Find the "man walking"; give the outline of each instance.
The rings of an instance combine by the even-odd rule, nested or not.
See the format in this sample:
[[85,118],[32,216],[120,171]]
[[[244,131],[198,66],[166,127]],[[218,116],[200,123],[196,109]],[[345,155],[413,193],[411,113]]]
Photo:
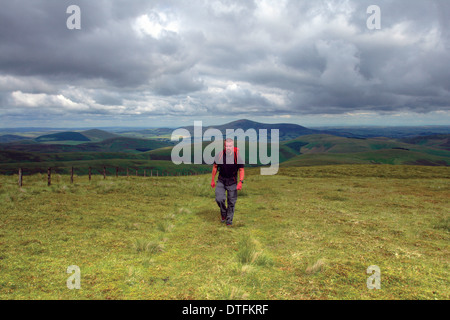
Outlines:
[[[221,221],[226,223],[227,226],[231,226],[233,221],[235,206],[237,199],[237,191],[242,189],[242,185],[244,181],[244,163],[240,157],[238,150],[238,148],[234,147],[234,140],[229,138],[224,141],[224,150],[215,157],[215,160],[213,165],[211,187],[216,188],[215,193],[215,199],[220,209],[221,215]],[[219,175],[217,185],[215,181],[216,172],[219,171]],[[239,170],[239,182],[237,182],[237,174]]]

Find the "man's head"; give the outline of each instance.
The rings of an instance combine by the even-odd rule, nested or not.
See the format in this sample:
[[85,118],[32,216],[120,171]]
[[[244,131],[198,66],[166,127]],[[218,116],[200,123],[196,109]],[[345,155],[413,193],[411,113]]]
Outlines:
[[224,142],[224,149],[225,149],[227,154],[230,154],[234,152],[234,140],[230,138],[227,138]]

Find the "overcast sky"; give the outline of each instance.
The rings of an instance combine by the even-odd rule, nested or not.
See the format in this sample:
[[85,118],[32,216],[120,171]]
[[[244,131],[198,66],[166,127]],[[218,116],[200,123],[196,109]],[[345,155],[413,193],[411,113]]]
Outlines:
[[[295,123],[306,126],[335,125],[450,125],[450,1],[446,0],[341,0],[253,0],[202,0],[175,1],[127,0],[0,0],[0,127],[33,126],[68,127],[141,126],[165,126],[192,125],[194,120],[202,120],[206,124],[219,124],[243,118],[270,123]],[[371,4],[381,8],[381,29],[370,30],[366,23],[371,14],[366,11]],[[72,15],[65,12],[70,5],[77,5],[81,9],[80,30],[67,29],[67,21]]]

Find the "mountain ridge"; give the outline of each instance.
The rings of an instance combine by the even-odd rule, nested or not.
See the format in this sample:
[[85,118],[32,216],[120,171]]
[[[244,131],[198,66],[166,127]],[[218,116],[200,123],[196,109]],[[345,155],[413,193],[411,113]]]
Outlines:
[[[271,135],[271,129],[279,129],[279,140],[284,141],[291,140],[301,136],[315,134],[333,134],[333,132],[325,130],[317,130],[308,128],[300,125],[289,123],[278,123],[272,124],[262,123],[246,119],[242,119],[219,125],[210,125],[202,127],[203,133],[209,129],[217,129],[222,132],[223,135],[226,135],[226,129],[233,130],[241,129],[245,131],[251,129],[255,129],[258,134],[259,130],[267,130],[268,137],[272,136]],[[194,126],[179,127],[188,130],[192,137],[194,134]]]

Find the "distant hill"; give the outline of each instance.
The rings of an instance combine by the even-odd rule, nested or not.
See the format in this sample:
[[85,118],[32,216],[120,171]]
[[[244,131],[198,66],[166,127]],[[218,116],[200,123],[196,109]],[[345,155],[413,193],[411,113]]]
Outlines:
[[340,137],[329,135],[310,135],[297,138],[291,141],[285,142],[282,144],[293,148],[292,144],[296,144],[300,149],[297,148],[295,151],[305,154],[330,153],[351,153],[371,151],[391,149],[420,152],[426,153],[434,155],[450,157],[450,152],[445,150],[440,149],[424,145],[415,145],[406,143],[401,140],[379,137],[381,138],[352,138]]
[[[402,142],[395,139],[383,138],[350,138],[321,134],[313,134],[299,137],[295,139],[281,142],[279,146],[279,155],[280,163],[292,160],[296,161],[301,160],[300,163],[305,163],[302,159],[308,159],[307,163],[328,164],[353,163],[387,163],[397,164],[400,163],[432,165],[445,165],[450,164],[450,152],[425,146],[413,145]],[[171,160],[171,155],[172,147],[157,149],[147,152],[151,159],[160,160]],[[249,142],[246,142],[246,161],[248,164],[249,148]],[[211,143],[209,142],[203,142],[203,149]],[[193,155],[194,150],[191,144],[191,155]],[[268,148],[270,151],[270,142]]]
[[76,145],[62,144],[40,144],[35,142],[34,144],[13,143],[7,144],[0,144],[0,150],[10,150],[26,152],[47,153],[74,152],[114,152],[137,153],[144,152],[155,149],[171,146],[172,143],[163,141],[120,137],[109,139],[99,142],[89,142]]
[[312,135],[300,137],[288,142],[286,145],[291,147],[295,144],[297,144],[297,151],[303,154],[318,153],[351,153],[387,149],[399,148],[406,149],[411,146],[393,139],[385,138],[372,138],[368,139],[364,138],[353,138],[339,137],[331,135],[322,135]]
[[[382,164],[407,164],[435,166],[440,165],[446,166],[450,164],[450,152],[426,146],[414,145],[393,139],[385,138],[378,138],[362,139],[339,137],[328,135],[309,135],[285,142],[280,147],[280,157],[284,154],[286,159],[282,166],[299,166],[348,163],[349,164],[373,163]],[[286,148],[291,149],[291,155]]]
[[43,143],[47,142],[64,141],[83,141],[81,142],[87,141],[85,142],[91,141],[88,137],[78,132],[61,132],[57,133],[45,135],[40,136],[34,139],[35,141]]
[[[255,129],[258,134],[260,129],[266,129],[269,138],[271,133],[270,129],[279,129],[279,141],[285,141],[294,139],[300,136],[323,133],[331,133],[330,131],[316,130],[307,128],[299,125],[293,124],[282,123],[274,124],[269,124],[261,123],[249,120],[244,119],[221,125],[205,126],[203,128],[203,132],[207,130],[212,128],[220,130],[225,137],[227,129],[234,130],[241,129],[245,131],[249,129]],[[194,126],[181,127],[187,129],[190,133],[192,137],[194,133]]]
[[379,164],[402,165],[442,166],[450,166],[450,157],[439,156],[418,152],[399,149],[384,149],[384,150],[350,153],[328,153],[302,154],[294,157],[280,164],[283,167],[311,166],[325,165],[348,164]]
[[[450,134],[435,134],[398,139],[383,137],[366,137],[349,133],[345,137],[343,131],[335,135],[333,131],[309,129],[299,125],[286,123],[266,124],[248,120],[239,120],[221,125],[203,127],[203,131],[213,128],[217,129],[225,135],[227,129],[236,130],[241,128],[244,132],[250,129],[260,130],[266,129],[270,140],[270,129],[278,129],[280,134],[279,159],[283,166],[302,166],[336,164],[408,164],[434,166],[450,166]],[[13,168],[16,163],[44,163],[53,166],[52,163],[61,162],[73,163],[87,161],[126,161],[165,161],[172,165],[171,152],[175,143],[168,140],[174,129],[162,128],[154,128],[125,131],[133,137],[126,137],[102,130],[95,129],[47,134],[43,132],[34,135],[44,134],[34,139],[22,137],[12,132],[4,138],[5,142],[0,142],[0,163],[4,163],[3,168]],[[245,162],[249,163],[249,153],[258,144],[254,141],[245,141]],[[194,126],[185,127],[193,136]],[[267,148],[270,155],[272,146],[269,140]],[[204,140],[202,149],[211,143]],[[20,140],[13,140],[18,137],[24,138]],[[193,158],[193,145],[191,145]]]
[[86,137],[91,141],[95,142],[96,141],[102,141],[108,139],[110,139],[119,137],[118,135],[105,131],[97,129],[92,129],[90,130],[82,131],[81,134]]
[[406,143],[437,148],[438,148],[450,151],[450,134],[436,134],[434,135],[420,136],[412,138],[406,138],[400,140]]
[[[89,147],[98,147],[100,152],[144,152],[173,145],[172,143],[164,141],[157,140],[143,139],[139,139],[123,137],[114,138],[105,140],[101,142],[84,144]],[[82,145],[77,146],[81,147]]]
[[125,136],[135,138],[158,139],[156,138],[166,139],[170,139],[173,131],[174,131],[174,129],[168,128],[149,128],[151,129],[133,130],[124,130],[116,132],[122,136]]
[[378,126],[353,126],[349,127],[328,127],[316,128],[314,129],[326,130],[338,136],[367,138],[376,137],[386,137],[398,139],[407,138],[412,138],[420,136],[426,136],[440,134],[450,134],[450,126],[388,126],[384,127]]
[[30,138],[22,136],[14,135],[4,135],[0,136],[0,143],[7,143],[17,141],[25,140],[29,140]]

